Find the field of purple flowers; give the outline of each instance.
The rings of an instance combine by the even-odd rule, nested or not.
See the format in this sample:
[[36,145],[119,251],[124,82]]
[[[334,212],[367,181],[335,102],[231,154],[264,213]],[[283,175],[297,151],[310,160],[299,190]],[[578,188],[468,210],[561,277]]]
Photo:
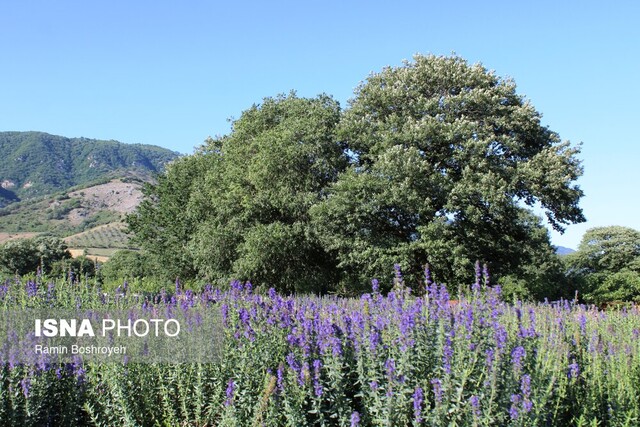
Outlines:
[[150,310],[170,308],[196,314],[218,312],[224,336],[219,343],[221,356],[216,363],[101,363],[25,364],[3,359],[0,374],[0,425],[206,426],[640,426],[640,313],[637,308],[604,311],[567,301],[539,304],[507,303],[501,300],[499,286],[490,286],[479,278],[453,302],[446,288],[431,282],[427,273],[425,289],[410,291],[398,275],[394,290],[382,296],[374,279],[371,292],[356,299],[282,296],[273,291],[254,292],[250,284],[234,283],[225,291],[206,286],[200,292],[184,291],[178,282],[171,293],[145,297],[123,287],[108,296],[92,284],[50,283],[43,279],[6,281],[0,288],[0,311],[31,307]]

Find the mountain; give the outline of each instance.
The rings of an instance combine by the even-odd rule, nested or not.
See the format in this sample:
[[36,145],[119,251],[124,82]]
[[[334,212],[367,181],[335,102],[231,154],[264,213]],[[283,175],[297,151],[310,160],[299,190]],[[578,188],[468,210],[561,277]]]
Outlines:
[[556,249],[556,254],[560,255],[561,256],[570,254],[576,251],[573,249],[561,246],[557,246]]
[[153,174],[162,171],[166,164],[178,157],[179,153],[153,145],[127,144],[111,140],[107,141],[84,138],[70,138],[39,132],[0,132],[0,207],[22,200],[45,196],[77,186],[81,187],[100,181],[106,182],[113,178],[124,176],[136,176],[149,179]]

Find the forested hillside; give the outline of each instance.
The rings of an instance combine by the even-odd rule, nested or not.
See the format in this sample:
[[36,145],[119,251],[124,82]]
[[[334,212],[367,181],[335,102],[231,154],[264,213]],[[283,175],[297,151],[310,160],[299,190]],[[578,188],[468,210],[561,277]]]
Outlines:
[[106,141],[84,138],[70,138],[39,132],[0,132],[0,207],[16,201],[53,193],[75,186],[83,186],[99,180],[117,176],[125,171],[129,174],[151,175],[162,170],[167,163],[178,157],[178,153],[157,146],[137,144],[126,144],[115,141]]

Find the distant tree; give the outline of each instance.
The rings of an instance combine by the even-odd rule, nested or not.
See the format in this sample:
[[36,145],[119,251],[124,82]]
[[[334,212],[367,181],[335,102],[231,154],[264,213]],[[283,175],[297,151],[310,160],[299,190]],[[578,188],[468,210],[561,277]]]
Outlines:
[[564,257],[564,261],[567,267],[569,276],[580,286],[586,300],[590,302],[600,303],[608,301],[623,301],[640,300],[640,231],[628,227],[616,226],[590,228],[584,235],[577,251]]
[[70,258],[66,243],[62,240],[56,237],[44,235],[29,239],[17,239],[6,242],[0,246],[0,268],[6,273],[24,275],[22,274],[35,273],[40,266],[44,272],[49,272],[55,262],[66,258]]
[[338,136],[353,151],[355,162],[327,191],[328,197],[311,211],[325,248],[335,252],[349,283],[366,283],[369,277],[388,275],[390,262],[399,262],[415,284],[420,282],[422,265],[428,261],[435,271],[437,279],[452,283],[467,281],[472,274],[475,260],[487,261],[496,275],[504,273],[520,274],[535,260],[553,253],[548,236],[537,219],[524,211],[522,205],[540,204],[552,226],[562,231],[564,225],[585,221],[578,203],[583,192],[573,183],[582,173],[576,149],[540,123],[540,115],[516,90],[514,82],[500,78],[479,65],[469,65],[460,57],[417,56],[413,61],[372,75],[357,88],[355,96],[340,123]]
[[128,280],[154,276],[158,270],[152,264],[152,262],[147,255],[138,251],[124,250],[120,250],[115,252],[109,260],[102,264],[100,271],[101,278],[105,281]]
[[49,274],[51,276],[77,280],[81,280],[84,278],[90,278],[95,277],[96,271],[96,262],[93,260],[83,255],[75,258],[65,258],[54,262],[51,267]]

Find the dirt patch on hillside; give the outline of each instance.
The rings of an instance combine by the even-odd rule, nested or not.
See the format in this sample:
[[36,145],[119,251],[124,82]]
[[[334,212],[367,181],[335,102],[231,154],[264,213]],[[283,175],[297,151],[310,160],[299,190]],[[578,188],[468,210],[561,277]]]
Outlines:
[[[119,180],[115,180],[111,182],[87,188],[69,193],[69,197],[80,198],[84,200],[83,205],[93,209],[100,210],[106,209],[120,213],[132,213],[142,200],[143,196],[140,184],[123,182]],[[88,213],[79,211],[72,213],[80,219]]]
[[[86,257],[88,259],[102,263],[103,263],[109,260],[109,257],[105,256],[87,254]],[[85,251],[84,249],[70,249],[68,250],[73,258],[76,258],[84,255]]]

